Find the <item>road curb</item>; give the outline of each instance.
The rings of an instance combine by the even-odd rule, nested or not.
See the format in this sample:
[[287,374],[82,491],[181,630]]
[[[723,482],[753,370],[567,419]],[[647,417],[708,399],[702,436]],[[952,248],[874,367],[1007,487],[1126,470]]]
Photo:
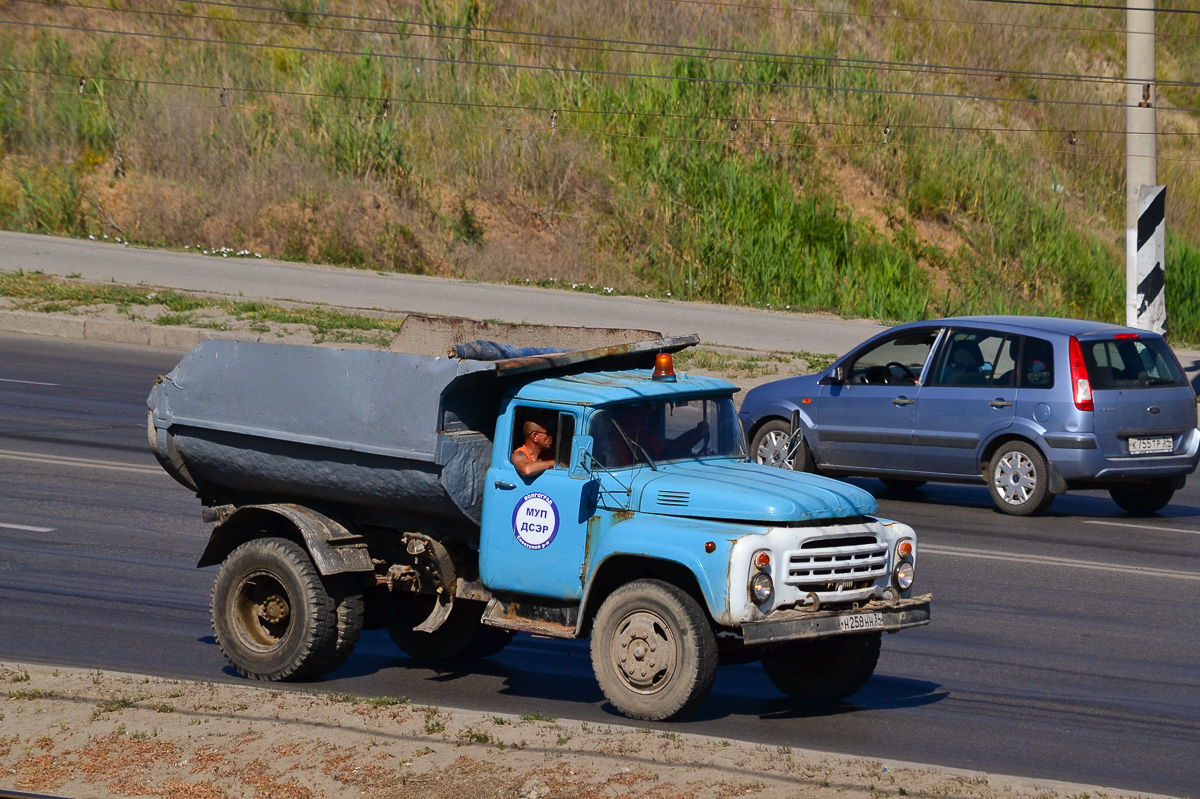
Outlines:
[[[0,333],[27,335],[149,347],[170,350],[187,350],[204,341],[233,337],[227,332],[175,326],[163,326],[141,323],[94,319],[81,316],[23,311],[0,310]],[[239,340],[262,341],[264,336],[237,334]]]

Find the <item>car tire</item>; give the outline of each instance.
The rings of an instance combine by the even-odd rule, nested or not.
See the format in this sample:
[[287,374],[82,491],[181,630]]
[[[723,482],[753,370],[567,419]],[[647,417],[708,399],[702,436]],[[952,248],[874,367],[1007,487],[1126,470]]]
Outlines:
[[1116,504],[1129,513],[1143,515],[1153,514],[1165,507],[1171,500],[1175,491],[1170,479],[1161,479],[1143,483],[1132,483],[1113,486],[1109,490],[1110,495]]
[[826,638],[783,644],[764,654],[762,660],[764,671],[775,687],[791,698],[811,703],[826,703],[842,700],[862,689],[874,673],[881,650],[881,633]]
[[885,477],[887,478],[878,478],[887,488],[897,492],[906,492],[918,489],[925,485],[928,481],[916,479]]
[[756,463],[795,471],[810,472],[814,471],[812,457],[807,445],[803,440],[791,458],[785,458],[791,433],[791,426],[789,422],[776,419],[764,423],[756,432],[751,443],[750,452],[752,460]]
[[986,468],[984,476],[994,503],[1001,512],[1017,516],[1026,516],[1039,514],[1045,511],[1054,499],[1054,495],[1049,491],[1049,475],[1046,460],[1039,450],[1027,442],[1015,440],[1003,444],[995,451]]

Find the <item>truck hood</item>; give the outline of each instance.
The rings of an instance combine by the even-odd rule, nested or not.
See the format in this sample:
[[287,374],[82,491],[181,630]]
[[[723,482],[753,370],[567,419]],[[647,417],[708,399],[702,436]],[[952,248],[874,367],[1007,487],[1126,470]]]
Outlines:
[[643,512],[675,516],[775,524],[820,519],[842,518],[874,514],[878,510],[876,502],[868,492],[850,484],[821,476],[736,461],[671,464],[640,474],[634,485],[634,506]]

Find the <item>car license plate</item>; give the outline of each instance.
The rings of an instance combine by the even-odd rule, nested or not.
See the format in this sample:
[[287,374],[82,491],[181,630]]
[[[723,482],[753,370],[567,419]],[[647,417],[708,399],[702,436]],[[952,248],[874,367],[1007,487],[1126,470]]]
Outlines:
[[883,617],[881,613],[868,613],[848,616],[841,616],[838,620],[840,630],[844,632],[864,630],[883,629],[884,627]]
[[1128,442],[1130,455],[1168,453],[1173,452],[1173,439],[1169,437],[1143,438],[1130,437]]

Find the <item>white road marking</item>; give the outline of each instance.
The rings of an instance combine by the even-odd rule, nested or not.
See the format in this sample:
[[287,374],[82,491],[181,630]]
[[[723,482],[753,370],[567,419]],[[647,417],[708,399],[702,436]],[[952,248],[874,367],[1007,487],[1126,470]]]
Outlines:
[[1130,575],[1200,581],[1200,573],[1131,566],[1122,566],[1104,563],[1024,554],[1020,555],[1003,552],[947,547],[932,545],[918,545],[918,553],[923,552],[934,554],[1013,562],[1017,563],[1056,566],[1122,573]]
[[4,523],[0,523],[0,528],[19,530],[24,531],[44,533],[53,532],[56,528],[48,528],[14,524]]
[[156,466],[147,466],[106,461],[49,455],[35,454],[0,449],[0,459],[20,460],[48,464],[126,471],[147,474],[166,474],[161,468]]
[[0,382],[25,384],[28,385],[34,385],[56,387],[62,386],[62,384],[43,382],[0,378]]
[[1191,530],[1179,528],[1174,528],[1124,522],[1120,522],[1093,520],[1086,520],[1085,524],[1119,527],[1123,527],[1161,532],[1169,532],[1196,535],[1200,535],[1200,530]]

